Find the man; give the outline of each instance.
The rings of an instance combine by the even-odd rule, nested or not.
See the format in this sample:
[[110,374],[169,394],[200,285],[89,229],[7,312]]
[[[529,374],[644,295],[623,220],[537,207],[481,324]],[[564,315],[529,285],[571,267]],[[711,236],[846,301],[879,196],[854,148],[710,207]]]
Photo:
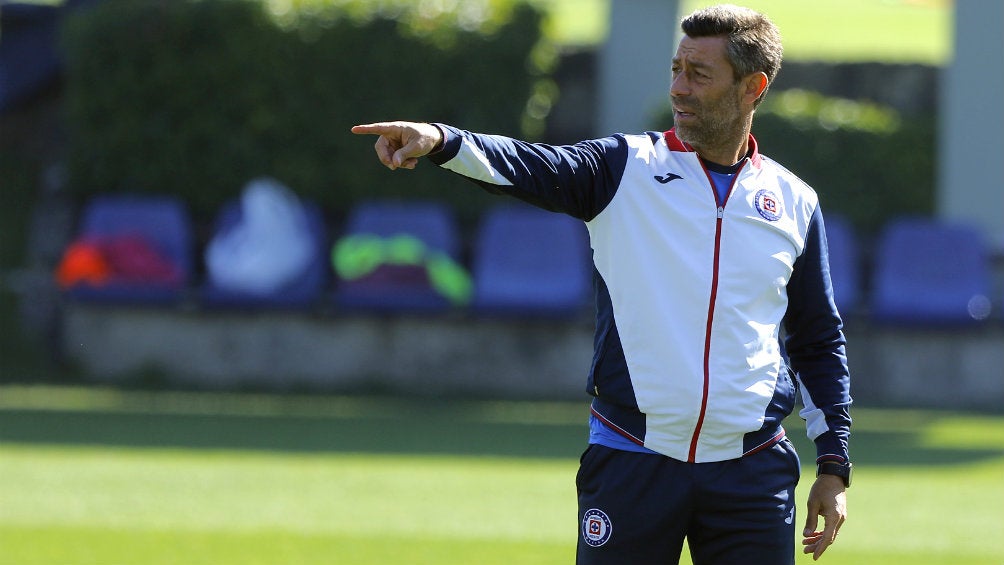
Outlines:
[[780,67],[782,51],[778,29],[763,15],[737,6],[718,6],[695,12],[682,21],[684,36],[672,61],[673,130],[614,136],[558,147],[469,132],[441,124],[390,122],[356,126],[353,133],[380,135],[375,147],[380,161],[391,169],[415,167],[420,156],[469,179],[491,192],[511,195],[546,209],[585,220],[593,250],[597,308],[595,352],[588,380],[591,404],[589,449],[583,454],[577,478],[580,531],[576,560],[582,564],[678,563],[685,537],[696,564],[794,564],[794,489],[799,477],[799,460],[781,425],[801,390],[808,433],[817,447],[818,475],[809,493],[803,535],[804,551],[817,559],[835,539],[846,514],[845,489],[851,483],[848,451],[850,395],[841,320],[832,298],[823,222],[816,194],[796,176],[762,154],[750,133],[753,114]]

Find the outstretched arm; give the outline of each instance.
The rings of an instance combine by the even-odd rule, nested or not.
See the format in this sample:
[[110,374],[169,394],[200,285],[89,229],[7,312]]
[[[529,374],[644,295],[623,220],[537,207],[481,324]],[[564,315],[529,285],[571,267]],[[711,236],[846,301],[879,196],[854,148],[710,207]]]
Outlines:
[[350,130],[356,134],[379,135],[375,148],[379,160],[387,167],[392,170],[399,168],[414,169],[420,157],[426,156],[436,150],[443,143],[443,132],[437,127],[431,124],[414,122],[396,121],[357,125]]
[[547,210],[559,212],[587,221],[593,218],[609,203],[617,189],[628,158],[628,142],[624,136],[614,136],[561,146],[527,142],[505,136],[474,133],[443,124],[394,121],[353,126],[351,131],[356,134],[379,135],[375,148],[380,162],[390,169],[404,168],[413,169],[421,157],[429,156],[431,162],[470,180],[492,194],[506,194]]

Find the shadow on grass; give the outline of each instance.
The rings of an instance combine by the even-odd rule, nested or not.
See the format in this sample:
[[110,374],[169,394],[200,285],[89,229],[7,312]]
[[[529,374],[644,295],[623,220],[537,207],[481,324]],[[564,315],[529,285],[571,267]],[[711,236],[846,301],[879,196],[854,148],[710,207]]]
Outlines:
[[554,458],[578,457],[587,442],[586,409],[584,404],[582,423],[523,424],[516,422],[480,421],[466,413],[456,414],[449,410],[416,409],[404,410],[395,415],[332,417],[284,415],[276,416],[191,414],[125,413],[92,411],[0,410],[0,442],[7,443],[90,445],[160,448],[260,450],[266,451],[491,456]]
[[[213,449],[321,453],[409,454],[551,458],[577,458],[587,442],[587,403],[523,403],[420,401],[394,399],[355,401],[342,399],[339,404],[320,410],[301,410],[287,404],[283,410],[267,414],[230,412],[216,414],[202,406],[201,413],[157,409],[17,407],[0,407],[0,442],[9,444],[94,445],[145,448]],[[932,445],[923,439],[924,425],[890,430],[881,423],[889,417],[855,426],[852,438],[852,456],[857,465],[945,465],[970,463],[1004,456],[999,446],[980,447]],[[805,464],[814,460],[814,450],[799,419],[791,417],[785,424]],[[917,420],[931,425],[947,415],[933,410]],[[1004,430],[1004,417],[995,420]]]
[[[852,433],[850,446],[851,458],[857,466],[933,466],[966,464],[1004,457],[1004,450],[989,448],[931,446],[922,440],[922,433],[918,432],[884,432],[879,430],[855,429]],[[812,463],[815,456],[814,448],[801,430],[797,436],[789,426],[788,430],[804,463]]]

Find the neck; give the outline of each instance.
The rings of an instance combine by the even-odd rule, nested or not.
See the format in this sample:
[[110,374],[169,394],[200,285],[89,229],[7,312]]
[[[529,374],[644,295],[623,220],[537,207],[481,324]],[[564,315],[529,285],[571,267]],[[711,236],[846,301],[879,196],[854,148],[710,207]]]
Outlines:
[[742,144],[737,146],[726,148],[705,148],[695,147],[694,149],[702,159],[710,162],[728,166],[737,163],[746,157],[749,151],[748,134]]
[[749,142],[752,120],[752,114],[742,124],[741,128],[735,134],[717,143],[701,147],[693,146],[700,157],[707,161],[729,166],[736,163],[745,158],[749,151]]

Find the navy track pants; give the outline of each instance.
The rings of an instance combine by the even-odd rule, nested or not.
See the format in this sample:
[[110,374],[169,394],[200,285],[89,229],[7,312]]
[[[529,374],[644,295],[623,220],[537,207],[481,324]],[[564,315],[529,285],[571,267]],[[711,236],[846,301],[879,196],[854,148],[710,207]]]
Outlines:
[[795,553],[795,509],[794,492],[800,473],[798,456],[789,440],[785,438],[773,446],[738,459],[709,463],[689,463],[658,455],[623,451],[593,444],[583,453],[577,477],[579,530],[576,564],[581,565],[678,565],[685,537],[694,565],[793,565]]

